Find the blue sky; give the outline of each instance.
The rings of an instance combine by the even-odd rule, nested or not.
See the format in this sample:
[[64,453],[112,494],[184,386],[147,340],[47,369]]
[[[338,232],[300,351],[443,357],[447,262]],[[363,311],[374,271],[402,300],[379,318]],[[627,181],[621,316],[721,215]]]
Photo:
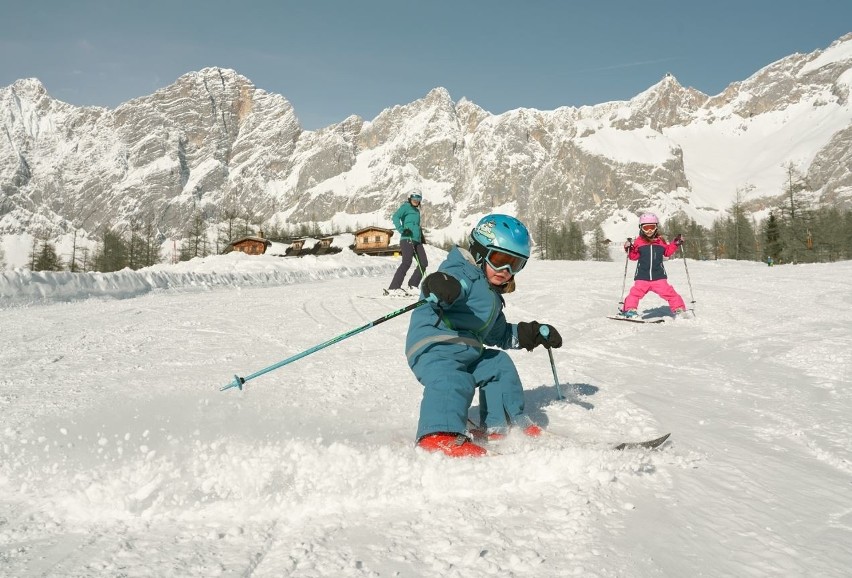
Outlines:
[[75,105],[115,106],[173,83],[180,75],[209,66],[231,68],[250,79],[259,88],[282,95],[291,102],[304,129],[317,129],[356,114],[370,121],[385,108],[414,101],[439,85],[446,88],[455,102],[464,97],[495,114],[524,106],[543,110],[629,99],[671,73],[683,84],[713,96],[733,82],[746,79],[762,67],[788,55],[821,49],[852,30],[852,0],[718,0],[711,2],[656,0],[361,0],[276,0],[30,0],[0,0],[0,88],[22,78],[38,78],[53,97]]

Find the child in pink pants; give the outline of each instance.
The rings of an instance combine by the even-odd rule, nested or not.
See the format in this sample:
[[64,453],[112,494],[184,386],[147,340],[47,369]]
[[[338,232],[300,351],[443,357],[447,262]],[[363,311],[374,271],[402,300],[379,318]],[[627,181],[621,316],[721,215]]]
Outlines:
[[621,314],[626,317],[638,317],[637,308],[640,300],[650,291],[655,293],[667,301],[672,311],[676,315],[686,310],[683,299],[668,282],[663,260],[674,254],[683,242],[683,237],[679,234],[669,243],[658,233],[659,220],[654,213],[645,213],[640,218],[640,235],[634,241],[628,240],[624,246],[629,259],[637,262],[633,285],[624,301],[624,305]]

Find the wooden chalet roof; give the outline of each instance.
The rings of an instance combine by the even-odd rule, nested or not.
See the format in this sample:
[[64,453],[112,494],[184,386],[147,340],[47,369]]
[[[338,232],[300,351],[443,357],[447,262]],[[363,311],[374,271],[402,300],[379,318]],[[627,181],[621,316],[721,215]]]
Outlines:
[[354,234],[357,236],[370,231],[378,231],[388,233],[391,237],[396,232],[395,229],[391,229],[375,226],[368,226],[357,230]]
[[267,247],[271,245],[271,240],[262,237],[252,236],[246,236],[231,242],[225,248],[229,248],[246,241],[251,241],[263,243]]

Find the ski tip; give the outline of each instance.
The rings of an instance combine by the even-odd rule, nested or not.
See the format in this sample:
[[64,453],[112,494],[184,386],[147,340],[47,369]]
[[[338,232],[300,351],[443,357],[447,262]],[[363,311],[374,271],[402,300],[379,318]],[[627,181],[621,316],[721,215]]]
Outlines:
[[621,450],[638,448],[647,449],[653,449],[660,446],[670,437],[671,433],[666,433],[666,434],[657,438],[650,440],[638,442],[624,442],[617,445],[612,449],[621,451]]

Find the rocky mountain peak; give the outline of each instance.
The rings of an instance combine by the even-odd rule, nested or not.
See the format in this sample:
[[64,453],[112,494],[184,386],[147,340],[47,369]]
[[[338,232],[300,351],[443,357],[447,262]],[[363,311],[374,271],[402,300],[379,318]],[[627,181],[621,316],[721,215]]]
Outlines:
[[128,101],[114,110],[71,106],[51,98],[38,79],[23,79],[0,91],[0,118],[8,138],[0,140],[0,233],[29,233],[35,220],[56,235],[76,229],[85,233],[147,220],[169,237],[182,238],[195,216],[214,226],[235,213],[255,225],[317,222],[329,228],[388,223],[404,192],[416,187],[425,193],[424,219],[436,242],[468,229],[482,213],[499,208],[529,221],[572,219],[588,227],[618,228],[638,211],[652,208],[663,214],[683,213],[709,225],[740,185],[769,198],[782,192],[785,162],[817,159],[800,167],[819,188],[814,194],[838,205],[852,202],[852,176],[836,167],[852,167],[848,145],[852,112],[847,93],[852,80],[852,33],[822,51],[780,59],[711,98],[668,75],[632,99],[578,108],[562,107],[550,112],[521,107],[495,116],[464,97],[454,103],[447,88],[437,87],[413,102],[387,108],[369,122],[355,115],[318,131],[303,131],[287,98],[264,91],[232,69],[212,67],[188,73],[155,93]]
[[630,130],[639,128],[648,124],[652,130],[660,131],[665,127],[687,124],[694,118],[697,111],[708,99],[706,95],[695,89],[683,87],[672,74],[666,73],[661,80],[633,98],[629,102],[630,116],[618,120],[613,124],[623,130]]

